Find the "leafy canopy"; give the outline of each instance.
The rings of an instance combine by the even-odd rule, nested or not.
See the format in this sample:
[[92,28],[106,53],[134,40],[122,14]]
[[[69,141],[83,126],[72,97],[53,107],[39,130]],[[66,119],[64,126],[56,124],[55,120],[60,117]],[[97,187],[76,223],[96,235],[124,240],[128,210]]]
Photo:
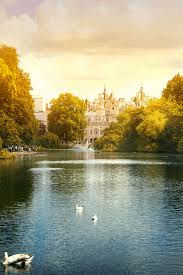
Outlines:
[[4,46],[6,45],[0,45],[0,118],[2,122],[1,125],[5,125],[4,131],[1,126],[1,135],[4,144],[11,142],[18,142],[22,141],[28,143],[31,141],[37,131],[38,123],[34,115],[33,106],[33,102],[32,98],[30,94],[31,86],[29,75],[22,70],[19,66],[19,59],[15,48]]
[[162,95],[164,97],[167,99],[170,99],[176,101],[178,104],[183,105],[183,76],[181,76],[178,72],[172,79],[168,81],[166,88],[163,90]]
[[148,103],[146,107],[128,107],[118,116],[117,121],[104,131],[104,135],[95,142],[95,147],[100,150],[109,151],[113,150],[124,151],[137,151],[154,152],[158,151],[165,152],[183,152],[183,77],[178,74],[171,79],[167,84],[166,88],[163,91],[161,99],[151,99]]
[[66,142],[70,141],[74,141],[81,140],[83,139],[84,131],[84,130],[86,126],[86,116],[85,118],[86,106],[85,101],[80,99],[76,96],[75,96],[70,93],[63,93],[65,94],[61,94],[58,98],[53,100],[52,103],[50,114],[48,116],[48,129],[52,132],[59,136],[61,140]]

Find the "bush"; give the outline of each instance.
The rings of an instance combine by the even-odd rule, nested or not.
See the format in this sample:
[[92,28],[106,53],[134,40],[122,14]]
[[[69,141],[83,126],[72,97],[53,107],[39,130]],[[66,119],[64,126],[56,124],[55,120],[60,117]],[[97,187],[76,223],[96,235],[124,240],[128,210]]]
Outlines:
[[50,132],[47,132],[47,133],[39,137],[38,136],[35,142],[37,146],[40,146],[44,148],[55,149],[59,149],[60,147],[60,140],[58,136]]
[[0,159],[13,159],[17,156],[16,155],[15,153],[11,153],[8,151],[4,149],[2,150],[0,150]]

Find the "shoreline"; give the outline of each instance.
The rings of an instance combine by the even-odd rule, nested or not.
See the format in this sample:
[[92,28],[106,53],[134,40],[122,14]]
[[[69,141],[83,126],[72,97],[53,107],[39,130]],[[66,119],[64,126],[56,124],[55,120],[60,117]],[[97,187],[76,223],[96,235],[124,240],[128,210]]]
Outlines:
[[16,156],[29,155],[33,155],[39,153],[34,151],[32,152],[22,151],[24,152],[12,152],[16,154]]

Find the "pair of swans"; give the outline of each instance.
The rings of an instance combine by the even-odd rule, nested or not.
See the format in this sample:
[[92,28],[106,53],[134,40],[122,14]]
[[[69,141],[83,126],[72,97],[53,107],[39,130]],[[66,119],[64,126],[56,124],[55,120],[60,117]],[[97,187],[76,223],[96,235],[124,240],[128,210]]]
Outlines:
[[[83,211],[84,209],[84,207],[77,204],[76,205],[76,210],[79,211]],[[97,221],[97,219],[98,219],[96,214],[93,214],[92,219],[93,221]]]

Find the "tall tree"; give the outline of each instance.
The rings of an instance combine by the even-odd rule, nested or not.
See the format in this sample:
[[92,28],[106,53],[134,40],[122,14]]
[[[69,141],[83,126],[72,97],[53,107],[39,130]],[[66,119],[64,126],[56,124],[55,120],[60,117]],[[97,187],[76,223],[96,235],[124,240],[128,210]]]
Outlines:
[[3,113],[7,116],[15,122],[11,125],[16,125],[16,131],[19,139],[26,143],[30,142],[33,137],[37,131],[38,124],[35,118],[33,108],[33,102],[32,98],[30,94],[31,86],[29,75],[22,70],[19,66],[19,59],[15,48],[4,46],[6,45],[1,45],[0,48],[0,108],[1,114]]
[[66,94],[61,94],[58,98],[53,100],[52,103],[50,114],[48,116],[48,129],[52,132],[59,136],[61,140],[66,142],[70,141],[74,141],[83,140],[84,130],[86,126],[86,116],[85,118],[86,106],[85,101],[80,99],[76,96],[75,96],[70,93],[64,93]]
[[166,99],[170,99],[176,101],[178,104],[183,105],[183,76],[181,76],[178,72],[172,79],[168,81],[166,88],[165,87],[162,93],[162,96],[166,98]]

